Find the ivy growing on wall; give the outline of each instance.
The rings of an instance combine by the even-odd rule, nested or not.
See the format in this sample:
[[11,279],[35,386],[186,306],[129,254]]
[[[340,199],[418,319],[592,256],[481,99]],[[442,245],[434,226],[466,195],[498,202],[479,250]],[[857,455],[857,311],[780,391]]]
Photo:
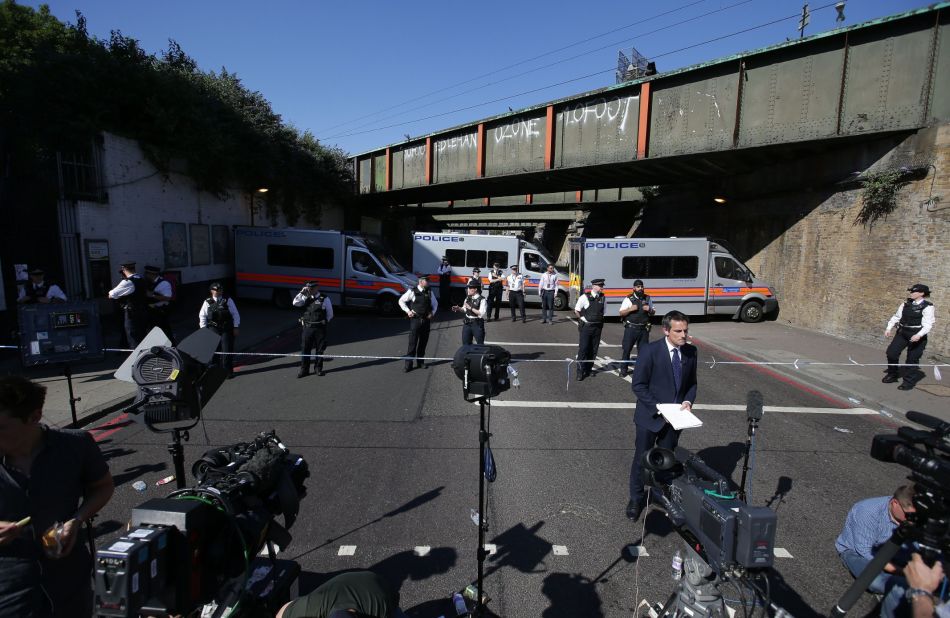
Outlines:
[[36,10],[5,0],[0,5],[0,161],[4,166],[37,169],[51,166],[57,151],[83,150],[103,130],[137,140],[148,158],[162,173],[182,169],[201,189],[223,197],[233,190],[250,192],[260,187],[268,187],[267,206],[282,211],[293,222],[302,216],[313,222],[319,221],[321,204],[346,200],[350,195],[351,172],[344,151],[322,145],[308,132],[302,132],[284,122],[261,93],[248,89],[235,74],[227,71],[202,71],[174,40],[158,56],[145,52],[137,41],[114,30],[107,41],[88,35],[85,19],[77,12],[76,24],[61,23],[43,6]]

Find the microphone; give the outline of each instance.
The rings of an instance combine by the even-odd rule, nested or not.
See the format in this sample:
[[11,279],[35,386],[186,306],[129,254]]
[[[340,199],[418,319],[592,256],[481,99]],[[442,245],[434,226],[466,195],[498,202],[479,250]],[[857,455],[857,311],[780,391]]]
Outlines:
[[757,390],[748,391],[747,398],[747,404],[746,408],[748,421],[758,421],[762,419],[764,411],[763,406],[763,396],[761,392]]
[[937,431],[942,434],[950,433],[950,423],[942,421],[935,417],[916,411],[908,411],[906,414],[906,418],[911,421]]

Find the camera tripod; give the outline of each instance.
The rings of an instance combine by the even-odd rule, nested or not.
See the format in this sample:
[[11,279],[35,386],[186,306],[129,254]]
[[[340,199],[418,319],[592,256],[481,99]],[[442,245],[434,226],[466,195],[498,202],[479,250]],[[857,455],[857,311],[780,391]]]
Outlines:
[[721,578],[689,544],[684,543],[686,551],[683,563],[683,577],[676,584],[668,599],[661,609],[656,611],[657,618],[702,617],[718,618],[729,616],[720,590]]

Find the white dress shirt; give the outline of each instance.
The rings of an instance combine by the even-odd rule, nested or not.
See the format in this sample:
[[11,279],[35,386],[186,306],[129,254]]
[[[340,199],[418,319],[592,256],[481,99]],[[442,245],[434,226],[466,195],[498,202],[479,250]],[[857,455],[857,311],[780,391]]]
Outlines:
[[[935,322],[935,313],[933,303],[923,309],[921,325],[921,329],[916,329],[915,335],[922,337],[928,334]],[[885,331],[891,331],[900,321],[902,316],[904,303],[901,303],[898,307],[896,313],[890,318]],[[925,299],[922,298],[914,302],[915,306],[921,304]]]
[[[622,302],[619,311],[621,312],[632,309],[633,303],[627,295]],[[649,310],[653,308],[652,298],[646,301]],[[642,308],[643,303],[644,304],[641,300],[640,304]]]
[[[408,315],[411,310],[409,306],[410,303],[414,302],[416,292],[423,293],[422,289],[417,286],[406,291],[400,298],[398,302],[401,309]],[[430,289],[431,313],[433,318],[437,311],[438,305],[435,294]]]
[[131,279],[140,279],[143,277],[138,274],[134,274],[129,277],[122,279],[115,288],[113,288],[108,294],[109,299],[118,299],[132,294],[135,290],[135,286]]
[[473,319],[477,318],[482,319],[487,315],[487,301],[485,297],[481,295],[477,309],[473,309],[467,302],[471,297],[466,297],[466,302],[463,306],[464,312],[463,314],[466,318]]
[[541,275],[539,287],[542,290],[552,291],[557,289],[558,281],[557,273],[550,273],[546,272]]
[[[681,370],[681,375],[682,377],[683,360],[683,356],[681,347],[675,346],[671,343],[668,337],[664,337],[664,341],[668,349],[668,353],[671,363],[671,367],[674,361],[673,356],[673,351],[678,349],[679,353]],[[683,404],[688,404],[691,410],[691,402],[687,401],[684,401]]]
[[[173,294],[172,286],[169,281],[163,279],[157,283],[153,291],[155,294],[170,298]],[[150,304],[153,307],[164,307],[168,305],[169,301],[155,299],[158,301]]]
[[441,275],[447,273],[451,273],[452,267],[450,264],[446,264],[442,263],[438,268],[437,273]]
[[[293,300],[292,304],[296,307],[301,307],[305,305],[308,299],[312,298],[312,296],[299,291]],[[328,322],[332,320],[334,316],[333,311],[332,304],[328,296],[324,296],[323,307],[326,314],[326,321]]]
[[516,274],[512,273],[507,276],[507,286],[510,291],[523,291],[524,287],[524,274]]
[[[228,296],[227,301],[227,306],[233,321],[233,328],[238,328],[240,324],[240,316],[232,299]],[[210,313],[207,301],[202,303],[199,313],[199,327],[204,329],[207,325]]]
[[[55,284],[50,284],[45,297],[51,299],[56,298],[66,303],[67,299],[65,294],[59,286]],[[18,296],[18,300],[25,298],[26,294],[25,290],[29,287],[36,289],[45,285],[45,282],[35,286],[31,281],[24,284],[21,288]]]

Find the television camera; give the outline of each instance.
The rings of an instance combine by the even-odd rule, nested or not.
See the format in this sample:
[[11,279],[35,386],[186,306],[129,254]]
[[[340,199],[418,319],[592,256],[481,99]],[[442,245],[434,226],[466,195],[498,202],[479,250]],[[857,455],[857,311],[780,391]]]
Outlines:
[[915,509],[896,529],[889,540],[884,544],[831,611],[831,616],[844,616],[869,586],[871,582],[892,559],[904,543],[914,543],[915,549],[931,567],[940,555],[946,556],[950,546],[950,429],[950,423],[917,411],[908,411],[905,418],[930,430],[900,427],[896,434],[879,434],[873,438],[870,453],[873,458],[888,463],[897,463],[911,470],[908,477],[915,485],[914,503]]
[[[290,587],[300,572],[297,563],[275,560],[274,545],[284,548],[291,542],[289,531],[298,513],[300,499],[306,494],[304,482],[309,475],[306,460],[290,452],[273,431],[259,434],[253,441],[209,451],[192,466],[198,484],[146,502],[133,509],[129,530],[96,551],[95,566],[96,617],[120,617],[187,615],[203,605],[214,604],[213,616],[235,616],[254,607],[266,607],[274,612],[289,597]],[[266,544],[271,560],[254,559]],[[277,515],[283,515],[283,526],[274,520]],[[275,584],[254,586],[260,582]]]
[[772,565],[777,516],[770,508],[747,505],[731,487],[729,480],[709,466],[698,456],[680,448],[680,459],[669,449],[655,447],[646,453],[643,470],[644,483],[687,546],[681,572],[673,575],[679,582],[665,605],[654,613],[658,616],[728,616],[720,588],[724,581],[737,581],[753,590],[752,596],[760,594],[766,606],[771,604],[765,587],[757,582]]

